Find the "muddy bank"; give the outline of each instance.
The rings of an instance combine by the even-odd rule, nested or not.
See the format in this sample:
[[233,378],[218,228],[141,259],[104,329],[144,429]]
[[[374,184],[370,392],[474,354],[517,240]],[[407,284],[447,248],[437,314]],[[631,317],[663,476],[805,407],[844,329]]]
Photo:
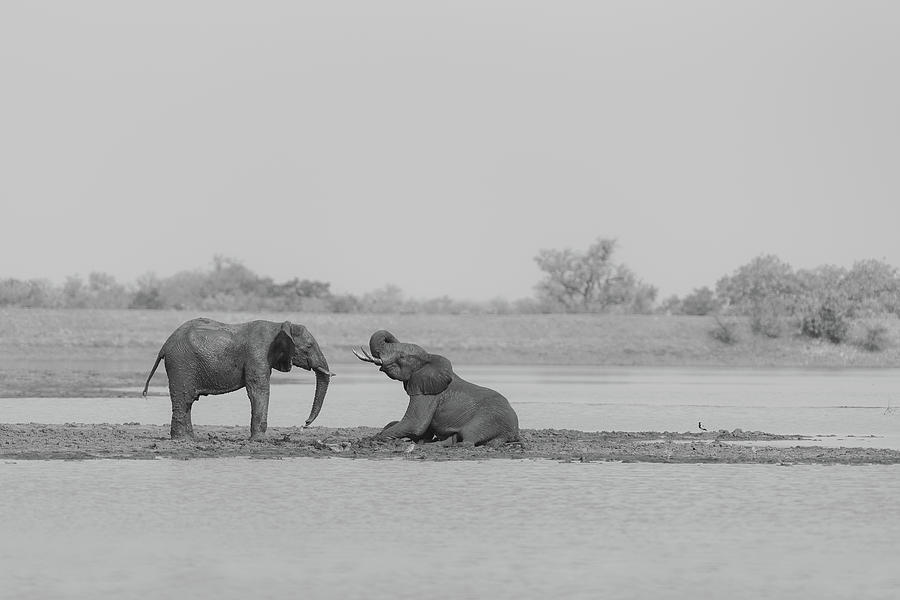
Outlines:
[[[275,459],[289,457],[326,457],[422,460],[546,459],[571,462],[610,461],[692,463],[846,464],[900,464],[900,451],[887,449],[843,448],[791,445],[791,441],[803,442],[804,437],[740,431],[691,433],[629,432],[586,432],[571,430],[522,430],[522,441],[499,449],[454,447],[448,448],[399,440],[379,441],[369,439],[377,430],[373,428],[276,427],[270,429],[265,441],[249,442],[247,427],[234,426],[198,427],[196,439],[191,441],[171,441],[168,435],[168,426],[132,424],[0,424],[0,459],[7,461],[35,459],[183,459],[229,457],[242,457]],[[776,441],[780,446],[765,445]]]

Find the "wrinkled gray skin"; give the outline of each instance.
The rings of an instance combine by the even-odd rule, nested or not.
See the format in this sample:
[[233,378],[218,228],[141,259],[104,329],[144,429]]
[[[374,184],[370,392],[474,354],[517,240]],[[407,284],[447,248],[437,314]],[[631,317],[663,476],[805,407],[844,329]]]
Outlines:
[[389,331],[381,330],[373,334],[370,340],[370,355],[361,348],[360,353],[354,352],[358,359],[376,364],[391,379],[402,381],[409,398],[409,405],[402,419],[387,425],[375,438],[407,438],[414,441],[439,441],[445,444],[488,445],[495,446],[518,439],[518,418],[507,399],[496,391],[470,383],[454,373],[450,361],[442,356],[429,353],[419,346],[411,343],[400,343]]
[[202,395],[224,394],[245,387],[251,404],[250,440],[260,438],[266,433],[271,369],[287,372],[294,366],[315,371],[317,380],[311,412],[305,424],[310,424],[320,412],[331,376],[327,362],[315,339],[304,326],[286,322],[280,323],[260,320],[237,324],[227,324],[204,318],[186,321],[171,334],[160,350],[143,392],[145,396],[151,379],[160,361],[164,359],[172,405],[171,438],[192,438],[191,405]]

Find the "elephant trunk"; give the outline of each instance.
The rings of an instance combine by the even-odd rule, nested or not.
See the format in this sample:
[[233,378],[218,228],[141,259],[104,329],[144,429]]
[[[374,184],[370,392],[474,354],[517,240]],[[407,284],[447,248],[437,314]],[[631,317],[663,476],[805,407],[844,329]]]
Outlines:
[[328,369],[326,362],[324,367],[315,367],[316,381],[316,388],[310,414],[305,423],[305,426],[309,426],[317,417],[321,410],[330,380],[332,374]]
[[380,358],[386,344],[398,343],[397,338],[390,332],[386,330],[378,330],[370,337],[370,350],[373,357]]

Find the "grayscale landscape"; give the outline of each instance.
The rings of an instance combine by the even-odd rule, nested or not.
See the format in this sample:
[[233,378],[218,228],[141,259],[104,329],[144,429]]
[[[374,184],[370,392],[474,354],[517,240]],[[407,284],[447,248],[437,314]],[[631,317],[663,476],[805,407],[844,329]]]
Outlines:
[[0,496],[0,597],[19,600],[189,598],[578,598],[889,599],[900,594],[900,318],[900,118],[900,6],[839,0],[774,3],[740,1],[382,2],[53,2],[0,5],[0,164]]

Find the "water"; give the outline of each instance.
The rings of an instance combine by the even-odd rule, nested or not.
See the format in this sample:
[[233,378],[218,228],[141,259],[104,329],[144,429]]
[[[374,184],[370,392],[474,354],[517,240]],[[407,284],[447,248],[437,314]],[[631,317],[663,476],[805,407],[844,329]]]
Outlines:
[[266,598],[709,598],[896,598],[900,585],[900,511],[900,466],[673,465],[494,460],[485,462],[427,463],[405,460],[382,461],[335,459],[213,459],[186,461],[27,461],[0,463],[0,589],[4,598],[138,599],[151,597]]
[[[466,378],[503,392],[515,407],[523,428],[563,428],[593,431],[698,431],[698,421],[708,430],[739,429],[815,436],[813,443],[825,445],[900,448],[900,369],[856,370],[596,368],[464,366],[457,369]],[[363,364],[334,367],[340,374],[334,379],[316,426],[381,426],[402,416],[407,404],[401,385],[388,379],[374,369]],[[169,423],[171,406],[167,397],[156,396],[148,398],[88,399],[0,399],[0,422],[111,422]],[[298,385],[272,385],[268,424],[272,426],[302,425],[309,412],[315,379],[307,373],[278,374],[278,380]],[[249,402],[243,390],[226,395],[201,398],[193,408],[194,425],[249,425]],[[126,392],[139,393],[142,381]]]
[[[26,600],[52,598],[125,600],[150,597],[271,598],[707,598],[896,598],[900,592],[900,510],[900,466],[671,465],[498,460],[455,463],[334,459],[204,459],[188,461],[0,461],[0,597]],[[458,370],[469,379],[504,392],[518,411],[522,426],[607,430],[697,431],[697,420],[710,429],[737,429],[824,435],[816,443],[900,447],[900,411],[896,411],[900,370],[844,371],[464,367]],[[170,406],[165,396],[146,399],[0,399],[0,422],[168,422]],[[329,426],[380,425],[401,415],[407,405],[400,386],[368,368],[342,365],[317,424]],[[294,425],[305,420],[312,397],[313,377],[291,374],[281,379],[302,384],[273,386],[269,424]],[[194,424],[249,424],[249,404],[243,392],[203,399],[194,407]]]

